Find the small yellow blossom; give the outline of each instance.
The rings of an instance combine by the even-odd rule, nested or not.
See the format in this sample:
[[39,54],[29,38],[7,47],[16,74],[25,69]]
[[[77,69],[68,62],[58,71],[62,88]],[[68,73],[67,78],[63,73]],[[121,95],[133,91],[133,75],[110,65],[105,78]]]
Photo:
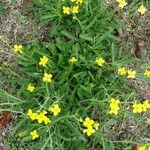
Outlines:
[[76,4],[80,4],[80,5],[85,1],[81,0],[76,0]]
[[150,124],[150,118],[147,118],[146,123]]
[[41,58],[40,59],[39,65],[45,67],[48,62],[49,58],[48,60],[48,57],[44,56]]
[[149,109],[149,105],[150,105],[148,100],[145,100],[142,105],[143,112],[147,111]]
[[15,53],[22,53],[23,46],[21,45],[14,45],[14,48],[13,49]]
[[30,133],[31,137],[32,135],[32,140],[34,140],[38,138],[39,138],[39,136],[36,130],[35,130],[31,132]]
[[32,121],[36,120],[38,114],[36,113],[32,113],[30,116],[31,120],[34,120]]
[[95,122],[93,126],[94,126],[95,130],[98,130],[100,125],[99,124],[98,122]]
[[132,70],[128,70],[127,72],[128,74],[127,78],[134,79],[136,76],[136,71]]
[[120,101],[118,99],[112,98],[111,97],[110,103],[110,107],[109,105],[110,109],[109,114],[112,114],[117,115],[119,110],[120,110],[119,103],[120,105]]
[[127,71],[125,67],[120,67],[122,68],[118,68],[118,75],[122,76],[126,75]]
[[52,107],[48,108],[50,109],[48,110],[52,112],[54,116],[56,116],[60,113],[61,109],[58,104],[53,104]]
[[47,125],[47,124],[52,122],[51,121],[48,117],[45,116],[43,119],[44,124]]
[[127,4],[128,3],[124,0],[115,0],[120,4],[118,6],[123,9]]
[[93,120],[88,117],[86,117],[84,122],[83,123],[84,126],[88,128],[89,127],[93,125],[94,124],[94,120]]
[[75,57],[71,57],[69,60],[70,63],[74,63],[78,61],[77,60]]
[[101,57],[100,58],[96,58],[95,63],[99,66],[103,66],[105,64],[105,60]]
[[39,124],[40,123],[43,123],[47,125],[49,123],[51,123],[51,120],[46,116],[47,112],[46,111],[35,113],[33,113],[31,109],[29,109],[27,114],[31,119],[32,120],[37,120]]
[[88,137],[89,136],[91,136],[94,132],[95,134],[95,128],[94,130],[92,126],[88,126],[88,128],[83,130],[83,133],[86,133]]
[[29,92],[33,92],[35,88],[32,84],[29,84],[27,88],[27,89]]
[[147,69],[144,73],[144,76],[149,77],[150,77],[150,71],[148,70]]
[[63,13],[66,14],[70,14],[70,8],[68,7],[63,6]]
[[139,146],[137,150],[147,150],[146,146],[144,145],[140,146]]
[[143,107],[141,103],[139,103],[135,102],[132,107],[133,107],[133,113],[141,113],[143,111]]
[[33,113],[31,109],[29,109],[27,113],[28,117],[29,116]]
[[142,16],[147,10],[145,6],[143,5],[142,5],[138,8],[138,12],[141,13]]
[[120,104],[120,100],[113,98],[111,98],[110,101],[111,104],[115,104],[116,105]]
[[35,121],[38,115],[37,113],[33,113],[31,109],[29,109],[27,113],[27,114],[31,119],[32,120],[34,121],[34,119]]
[[79,6],[73,6],[72,10],[71,10],[73,14],[75,14],[79,13]]
[[44,73],[43,82],[51,82],[52,81],[51,77],[52,79],[52,74]]
[[38,123],[43,123],[44,121],[46,116],[44,115],[48,113],[45,111],[42,112],[40,112],[36,118],[38,121]]
[[88,117],[86,117],[84,121],[82,119],[81,123],[82,122],[84,127],[85,127],[87,128],[83,129],[83,133],[86,133],[88,137],[89,136],[90,136],[95,133],[95,131],[99,129],[99,123],[98,122],[94,122],[94,120]]
[[78,120],[81,122],[83,122],[83,119],[81,118]]

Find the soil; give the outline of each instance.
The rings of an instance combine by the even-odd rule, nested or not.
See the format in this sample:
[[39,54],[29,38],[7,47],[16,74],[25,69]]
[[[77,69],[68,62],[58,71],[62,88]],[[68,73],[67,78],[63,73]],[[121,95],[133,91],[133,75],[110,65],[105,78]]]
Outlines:
[[[23,10],[27,9],[27,8],[32,6],[32,4],[31,0],[19,0],[15,3],[12,2],[12,0],[0,0],[5,4],[6,8],[6,11],[4,15],[5,16],[0,17],[0,64],[4,64],[7,65],[12,64],[10,63],[14,61],[14,55],[12,52],[12,46],[15,44],[25,44],[29,43],[34,40],[39,39],[43,39],[46,31],[47,29],[42,27],[42,28],[38,26],[31,16],[27,16],[26,14],[23,14]],[[146,16],[142,17],[138,19],[139,16],[135,16],[135,18],[133,18],[133,16],[128,18],[125,22],[128,26],[128,30],[124,30],[120,29],[118,31],[119,38],[121,39],[123,48],[125,53],[134,53],[136,57],[143,59],[148,58],[149,61],[150,50],[149,47],[150,43],[149,38],[150,40],[150,11],[149,11]],[[139,99],[150,99],[150,84],[142,81],[136,80],[134,80],[129,83],[136,89]],[[11,131],[13,126],[13,120],[11,120],[1,128],[0,129],[0,150],[5,150],[5,146],[4,141],[5,137],[7,137]],[[140,26],[139,23],[144,20],[146,26]],[[113,7],[113,3],[108,1],[108,4],[112,7]],[[148,66],[150,62],[147,62],[146,66]],[[121,19],[122,15],[123,14],[119,14]],[[126,43],[130,43],[129,45]]]

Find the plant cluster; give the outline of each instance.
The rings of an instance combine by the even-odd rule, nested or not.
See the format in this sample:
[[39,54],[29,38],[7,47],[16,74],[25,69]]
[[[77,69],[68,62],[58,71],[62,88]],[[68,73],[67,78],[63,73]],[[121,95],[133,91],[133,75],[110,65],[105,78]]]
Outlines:
[[[35,15],[39,20],[39,22],[52,24],[49,31],[49,41],[36,41],[24,46],[15,44],[13,49],[17,55],[17,62],[21,70],[25,73],[25,77],[16,83],[20,92],[20,99],[14,98],[12,103],[9,103],[9,110],[20,113],[19,120],[14,129],[12,135],[18,136],[25,142],[30,142],[30,149],[56,149],[61,150],[74,149],[78,150],[91,149],[101,149],[112,150],[124,148],[131,149],[132,145],[138,143],[138,149],[148,150],[150,147],[149,143],[141,143],[139,135],[126,139],[118,140],[115,133],[112,133],[113,127],[117,133],[118,125],[129,119],[138,124],[140,120],[147,125],[140,130],[146,135],[149,124],[149,119],[148,114],[150,110],[150,101],[145,99],[141,100],[137,100],[137,94],[128,84],[128,80],[143,80],[146,82],[150,82],[150,71],[148,67],[141,73],[127,65],[134,60],[133,56],[123,56],[119,45],[116,31],[122,24],[118,22],[116,15],[118,9],[113,10],[105,5],[104,1],[96,0],[53,0],[49,1],[45,0],[34,0],[33,2],[38,6]],[[127,6],[126,0],[117,0],[118,6],[122,9]],[[137,10],[143,15],[147,10],[143,5]],[[7,95],[4,91],[2,95]],[[112,134],[115,138],[111,138]]]

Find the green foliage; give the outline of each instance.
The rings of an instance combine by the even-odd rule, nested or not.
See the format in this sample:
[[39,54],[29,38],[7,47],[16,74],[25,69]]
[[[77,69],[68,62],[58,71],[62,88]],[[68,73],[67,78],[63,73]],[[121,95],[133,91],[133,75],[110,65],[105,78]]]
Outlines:
[[34,11],[35,15],[36,15],[37,19],[41,24],[50,23],[51,27],[49,33],[50,38],[54,38],[58,36],[65,37],[71,40],[77,41],[82,40],[89,43],[95,48],[99,48],[100,42],[109,37],[113,37],[113,31],[120,26],[118,25],[120,24],[116,24],[115,20],[115,16],[116,10],[113,11],[106,7],[103,1],[95,1],[89,0],[84,3],[86,4],[81,5],[79,13],[76,15],[64,15],[63,12],[63,6],[71,6],[72,4],[69,0],[67,1],[61,1],[63,0],[55,1],[49,1],[43,0],[42,2],[38,0],[33,1],[38,7],[36,11]]
[[[132,56],[122,56],[122,52],[118,42],[119,40],[116,36],[116,30],[121,26],[121,22],[117,24],[115,16],[116,9],[112,10],[105,5],[104,1],[96,0],[88,0],[82,5],[81,5],[79,13],[75,15],[67,15],[63,14],[62,7],[72,5],[71,1],[53,0],[49,1],[45,0],[33,0],[34,5],[34,13],[40,24],[44,25],[49,24],[50,28],[48,33],[49,37],[48,41],[34,41],[23,47],[23,53],[18,55],[17,62],[22,72],[24,72],[24,76],[14,78],[8,82],[16,85],[17,94],[11,95],[4,90],[0,90],[0,96],[4,109],[8,109],[14,112],[20,113],[18,121],[11,134],[12,137],[16,137],[15,141],[21,141],[22,147],[18,147],[21,149],[24,148],[26,143],[30,143],[28,145],[29,149],[44,150],[50,149],[51,150],[64,150],[73,149],[78,150],[97,149],[113,150],[128,146],[128,149],[132,149],[130,143],[136,143],[138,140],[138,135],[135,135],[133,141],[124,138],[119,141],[118,133],[120,133],[118,126],[125,122],[123,121],[131,118],[137,123],[142,117],[131,114],[131,112],[123,108],[118,117],[112,117],[108,114],[109,108],[109,101],[112,96],[120,99],[122,103],[126,102],[130,104],[136,95],[134,89],[129,88],[125,78],[120,78],[116,72],[117,68],[124,65],[124,66],[132,62]],[[50,114],[47,114],[51,117],[52,123],[47,125],[40,124],[35,121],[33,121],[26,115],[29,108],[35,111],[48,111],[50,106],[55,103],[58,103],[62,109],[59,115],[55,117]],[[87,116],[100,123],[100,130],[90,137],[87,137],[83,132],[83,126],[79,119],[82,118],[86,118]],[[41,137],[31,143],[31,139],[30,132],[36,129]],[[51,83],[43,83],[43,77],[44,73],[50,73],[53,75]],[[38,64],[43,55],[49,58],[48,64],[44,68]],[[95,64],[95,59],[101,57],[105,59],[106,63],[101,67]],[[31,92],[27,91],[27,87],[31,82],[35,87],[35,91]],[[73,57],[77,58],[77,63],[70,63],[69,59]],[[11,148],[17,149],[9,140],[9,144]]]
[[6,9],[3,3],[0,2],[0,16],[4,14]]

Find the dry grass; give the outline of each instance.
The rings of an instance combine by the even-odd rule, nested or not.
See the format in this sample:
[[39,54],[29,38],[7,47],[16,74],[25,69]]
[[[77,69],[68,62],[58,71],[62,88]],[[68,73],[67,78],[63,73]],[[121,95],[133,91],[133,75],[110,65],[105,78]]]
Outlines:
[[[42,28],[38,26],[34,20],[32,20],[32,17],[22,14],[22,8],[23,0],[19,0],[15,3],[11,0],[2,0],[6,6],[7,7],[6,14],[0,18],[0,64],[2,64],[7,65],[11,67],[11,63],[14,61],[14,57],[15,57],[12,51],[12,48],[14,44],[25,44],[37,39],[44,39],[43,35],[45,34],[45,29]],[[150,17],[150,12],[148,12],[147,16],[143,19],[145,20],[144,24],[145,24],[144,28],[138,24],[142,21],[140,20],[135,20],[139,22],[135,22],[131,19],[133,18],[128,18],[128,20],[124,20],[129,28],[128,29],[128,30],[121,31],[123,35],[120,35],[120,36],[122,43],[122,47],[125,47],[125,51],[129,52],[136,52],[138,46],[140,54],[142,54],[142,59],[147,59],[147,61],[144,61],[143,65],[139,66],[135,64],[135,68],[141,70],[146,66],[150,65],[149,62],[149,47],[150,43],[149,39],[149,29],[150,21],[149,23]],[[135,88],[138,94],[138,96],[140,100],[145,99],[150,99],[150,84],[137,80],[133,80],[130,84]],[[131,134],[134,134],[137,129],[135,124],[129,120],[127,122],[123,123],[118,134],[120,138],[121,137],[125,136],[130,138]],[[0,131],[0,150],[4,150],[4,139],[12,129],[12,121],[11,123],[7,125],[4,129]],[[112,1],[108,0],[107,3],[111,6]],[[143,47],[140,47],[140,43],[141,45]],[[130,129],[130,132],[126,132],[129,131]],[[1,77],[0,80],[2,80]]]
[[32,17],[22,14],[22,10],[24,2],[23,0],[16,0],[18,1],[14,3],[12,0],[3,0],[2,2],[4,3],[7,9],[5,15],[0,18],[0,64],[5,63],[3,64],[7,64],[13,61],[14,55],[12,52],[12,48],[14,44],[25,44],[37,39],[41,39],[43,38],[43,34],[45,31],[45,29],[38,26],[32,18]]

